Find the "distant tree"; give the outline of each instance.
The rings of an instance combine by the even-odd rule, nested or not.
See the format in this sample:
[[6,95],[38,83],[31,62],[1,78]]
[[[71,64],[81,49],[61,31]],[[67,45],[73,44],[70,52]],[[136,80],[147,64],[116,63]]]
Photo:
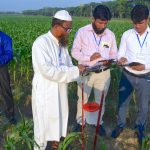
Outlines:
[[[88,17],[92,16],[92,12],[95,7],[100,4],[103,4],[109,7],[111,11],[113,17],[116,18],[129,18],[130,16],[130,12],[133,7],[137,4],[144,4],[148,6],[150,9],[150,0],[115,0],[111,1],[99,3],[97,3],[93,2],[88,4],[80,4],[80,6],[74,7],[69,7],[65,8],[66,9],[69,11],[72,16],[83,16]],[[47,7],[37,10],[26,10],[22,12],[23,14],[28,15],[40,15],[49,16],[53,16],[55,12],[61,9],[64,9],[64,8],[54,8]]]

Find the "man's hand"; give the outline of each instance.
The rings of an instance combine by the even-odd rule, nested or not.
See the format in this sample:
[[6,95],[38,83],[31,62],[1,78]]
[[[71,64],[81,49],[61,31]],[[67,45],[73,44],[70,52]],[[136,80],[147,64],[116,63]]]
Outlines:
[[90,58],[90,61],[97,60],[95,59],[101,58],[101,57],[100,53],[96,53],[98,52],[94,53]]
[[80,74],[84,74],[82,73],[86,70],[86,66],[85,66],[81,64],[79,64],[78,67]]
[[140,71],[145,70],[145,65],[143,64],[138,64],[140,65],[135,65],[134,67],[134,65],[129,68],[132,68],[133,70]]
[[127,61],[128,60],[124,57],[121,57],[118,61],[118,65],[124,65]]
[[108,66],[110,65],[110,62],[108,60],[104,60],[103,63],[103,65]]

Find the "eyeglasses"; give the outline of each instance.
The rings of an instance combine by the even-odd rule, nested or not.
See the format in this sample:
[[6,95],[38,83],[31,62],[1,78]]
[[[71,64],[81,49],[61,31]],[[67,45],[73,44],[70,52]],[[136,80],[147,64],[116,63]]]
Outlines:
[[68,28],[63,26],[60,26],[68,33],[70,33],[72,30],[72,28]]

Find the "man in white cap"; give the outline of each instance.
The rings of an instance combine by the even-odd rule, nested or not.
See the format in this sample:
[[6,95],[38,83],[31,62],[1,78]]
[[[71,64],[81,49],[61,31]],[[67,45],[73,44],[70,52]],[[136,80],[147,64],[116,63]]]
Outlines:
[[34,72],[32,87],[32,105],[34,125],[34,138],[39,147],[35,145],[33,150],[45,150],[47,145],[47,141],[52,141],[52,148],[57,149],[59,144],[60,138],[65,137],[67,132],[68,114],[68,108],[67,87],[67,83],[77,80],[79,76],[79,73],[84,71],[85,67],[81,65],[77,67],[73,65],[67,49],[68,40],[68,36],[71,31],[72,19],[68,12],[64,10],[61,10],[56,13],[52,19],[52,26],[51,30],[47,33],[37,38],[33,44],[32,51],[32,60]]

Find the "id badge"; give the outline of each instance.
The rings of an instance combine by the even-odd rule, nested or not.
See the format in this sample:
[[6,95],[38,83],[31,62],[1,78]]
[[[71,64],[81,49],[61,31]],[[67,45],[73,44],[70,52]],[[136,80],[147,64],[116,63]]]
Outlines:
[[145,55],[140,53],[138,53],[136,57],[138,60],[145,60]]

